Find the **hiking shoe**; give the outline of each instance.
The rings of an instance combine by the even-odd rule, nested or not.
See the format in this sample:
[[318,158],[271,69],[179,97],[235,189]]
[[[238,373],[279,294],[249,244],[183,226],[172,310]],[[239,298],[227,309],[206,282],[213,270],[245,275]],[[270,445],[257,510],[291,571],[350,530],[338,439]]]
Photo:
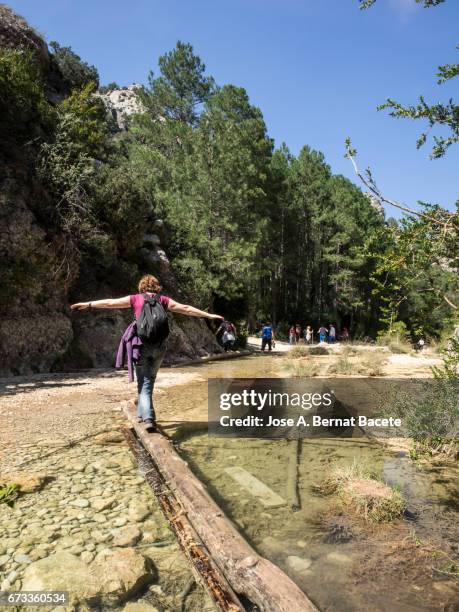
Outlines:
[[143,417],[138,416],[137,419],[137,423],[139,423],[139,424],[143,422]]
[[148,418],[144,420],[144,423],[147,431],[151,433],[156,431],[156,424],[154,420],[150,418]]

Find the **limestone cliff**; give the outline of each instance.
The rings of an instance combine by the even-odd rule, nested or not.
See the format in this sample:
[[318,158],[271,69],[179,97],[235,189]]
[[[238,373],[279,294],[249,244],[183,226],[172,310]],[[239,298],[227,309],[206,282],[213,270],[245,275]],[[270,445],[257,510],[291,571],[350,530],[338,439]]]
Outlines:
[[134,84],[127,87],[111,90],[106,93],[100,93],[96,94],[104,103],[108,111],[111,115],[120,129],[124,129],[126,126],[126,119],[133,114],[143,112],[143,106],[137,93],[139,85]]

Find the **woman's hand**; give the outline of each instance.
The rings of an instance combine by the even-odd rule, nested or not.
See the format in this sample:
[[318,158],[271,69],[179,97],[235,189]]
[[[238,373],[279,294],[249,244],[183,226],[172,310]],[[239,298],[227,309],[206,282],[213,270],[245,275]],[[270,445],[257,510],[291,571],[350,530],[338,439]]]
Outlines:
[[224,317],[216,314],[212,314],[210,313],[206,316],[208,316],[208,318],[216,320],[224,320]]
[[77,303],[70,306],[70,307],[72,311],[85,310],[90,308],[91,307],[91,303],[89,302],[85,302],[81,303]]

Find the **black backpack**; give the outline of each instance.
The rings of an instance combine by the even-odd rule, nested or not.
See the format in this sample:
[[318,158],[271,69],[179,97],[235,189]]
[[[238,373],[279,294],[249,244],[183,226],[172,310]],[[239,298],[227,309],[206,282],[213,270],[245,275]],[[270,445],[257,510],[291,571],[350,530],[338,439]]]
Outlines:
[[165,340],[169,334],[169,326],[167,314],[157,295],[151,297],[143,293],[144,301],[140,315],[137,321],[137,334],[144,344],[159,344]]

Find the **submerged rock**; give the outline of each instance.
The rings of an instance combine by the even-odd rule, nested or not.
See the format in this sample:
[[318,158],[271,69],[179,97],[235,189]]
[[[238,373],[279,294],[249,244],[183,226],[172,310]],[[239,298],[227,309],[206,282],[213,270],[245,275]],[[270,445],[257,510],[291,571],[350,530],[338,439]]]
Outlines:
[[351,563],[352,561],[351,557],[342,553],[336,552],[332,552],[326,555],[326,559],[334,563],[341,564]]
[[119,444],[124,442],[124,436],[118,431],[112,431],[110,432],[106,432],[95,436],[93,440],[94,444],[99,445],[108,445]]
[[25,570],[21,588],[26,591],[68,591],[70,595],[70,603],[81,602],[91,605],[96,603],[99,595],[100,589],[99,583],[86,564],[75,556],[67,552],[59,552],[53,555],[30,564]]
[[131,548],[100,552],[91,566],[91,571],[99,585],[101,600],[104,604],[110,606],[125,601],[154,579],[154,568],[151,561]]
[[108,509],[112,507],[116,501],[116,497],[101,498],[103,497],[97,497],[92,499],[91,500],[91,507],[100,512],[101,511]]
[[129,516],[132,520],[140,522],[147,518],[151,513],[148,507],[144,504],[137,502],[132,502],[129,507]]
[[309,574],[309,569],[312,563],[310,559],[298,557],[299,556],[288,556],[287,559],[287,564],[289,568],[298,573],[303,573],[308,572]]
[[266,536],[262,541],[262,545],[265,550],[275,553],[280,553],[284,552],[285,548],[285,543],[278,540],[271,536]]
[[114,536],[112,544],[115,546],[123,547],[135,545],[140,539],[142,534],[139,529],[135,526],[126,526],[128,527],[121,528]]

